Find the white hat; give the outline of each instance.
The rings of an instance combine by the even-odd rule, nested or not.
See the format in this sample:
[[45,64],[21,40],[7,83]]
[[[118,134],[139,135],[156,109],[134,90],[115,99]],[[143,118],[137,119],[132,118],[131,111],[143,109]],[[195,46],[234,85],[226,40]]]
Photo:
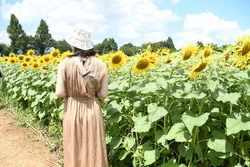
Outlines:
[[86,25],[80,24],[76,24],[73,28],[73,29],[65,38],[65,39],[69,45],[76,47],[83,50],[88,50],[93,48],[92,39],[92,30],[88,27]]

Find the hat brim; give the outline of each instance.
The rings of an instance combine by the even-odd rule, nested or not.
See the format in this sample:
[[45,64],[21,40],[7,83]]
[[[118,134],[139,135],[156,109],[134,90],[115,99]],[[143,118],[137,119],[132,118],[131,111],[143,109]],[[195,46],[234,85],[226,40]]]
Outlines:
[[66,42],[70,45],[77,48],[84,50],[88,50],[93,49],[93,45],[92,42],[88,41],[82,41],[78,39],[76,39],[73,35],[69,34],[65,37]]

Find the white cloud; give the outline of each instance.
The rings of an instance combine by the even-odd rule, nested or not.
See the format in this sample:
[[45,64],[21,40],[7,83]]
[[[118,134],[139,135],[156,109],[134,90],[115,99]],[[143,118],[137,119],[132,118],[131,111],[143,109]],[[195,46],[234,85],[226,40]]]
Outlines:
[[5,33],[0,32],[0,35],[1,43],[3,43],[7,45],[11,44],[10,43],[10,40],[8,35],[9,34]]
[[181,0],[172,0],[172,2],[170,3],[175,4],[177,3]]
[[205,33],[186,32],[180,32],[182,33],[177,33],[173,35],[178,38],[176,39],[178,40],[174,40],[175,47],[178,49],[179,49],[188,45],[192,44],[196,45],[197,43],[197,41],[201,41],[204,44],[213,43],[217,43],[217,41],[215,40],[207,34]]
[[183,25],[184,32],[176,33],[173,35],[178,39],[174,41],[177,49],[178,48],[184,47],[190,44],[196,44],[198,40],[199,41],[200,41],[204,44],[210,43],[214,43],[219,45],[224,44],[228,44],[234,42],[239,35],[244,34],[248,34],[246,33],[250,31],[248,30],[244,30],[246,31],[241,30],[237,22],[235,21],[228,21],[220,19],[220,18],[213,13],[209,12],[205,12],[207,13],[195,14],[190,14],[186,15]]
[[154,32],[145,34],[145,35],[141,40],[141,44],[150,42],[154,43],[152,42],[157,42],[167,40],[167,37],[165,33],[161,31],[157,31],[159,32]]
[[227,21],[219,19],[219,17],[210,12],[206,13],[202,13],[197,15],[193,14],[190,14],[186,16],[184,23],[184,29],[187,31],[197,32],[197,33],[201,32],[208,33],[222,31],[226,30],[239,29],[239,26],[237,22],[233,21]]
[[[2,17],[9,21],[10,17],[10,13],[14,13],[21,25],[27,25],[37,23],[40,19],[44,19],[48,25],[53,38],[59,40],[63,38],[70,27],[79,22],[88,24],[94,30],[94,34],[99,35],[106,34],[106,36],[111,35],[117,35],[117,38],[121,38],[128,39],[140,37],[140,31],[158,31],[162,30],[167,22],[177,21],[181,19],[170,10],[159,10],[155,4],[153,4],[153,0],[128,0],[124,1],[110,0],[74,0],[70,1],[66,0],[44,0],[40,1],[28,0],[23,0],[22,2],[18,2],[12,5],[7,3],[6,1],[2,1]],[[25,30],[28,35],[30,33]],[[36,25],[37,28],[40,25]]]

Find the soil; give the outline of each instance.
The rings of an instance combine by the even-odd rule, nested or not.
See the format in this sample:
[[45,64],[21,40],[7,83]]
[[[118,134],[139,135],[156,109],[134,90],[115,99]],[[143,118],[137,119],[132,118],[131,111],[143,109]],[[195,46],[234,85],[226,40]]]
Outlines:
[[27,128],[18,126],[18,121],[13,118],[10,113],[0,108],[0,167],[60,167],[61,159],[55,154],[50,153],[48,147],[46,147],[45,141],[44,141],[33,133]]

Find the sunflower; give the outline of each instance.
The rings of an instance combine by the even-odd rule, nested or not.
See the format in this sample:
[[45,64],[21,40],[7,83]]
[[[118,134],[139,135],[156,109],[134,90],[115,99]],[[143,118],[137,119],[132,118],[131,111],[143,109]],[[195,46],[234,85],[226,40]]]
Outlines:
[[58,57],[59,57],[60,53],[59,49],[56,49],[52,51],[51,50],[50,55],[55,58]]
[[73,53],[74,52],[67,51],[65,53],[64,51],[61,55],[62,59],[69,57],[69,55],[72,55]]
[[243,47],[241,52],[242,54],[242,56],[244,56],[249,53],[250,49],[250,41],[246,42],[246,43]]
[[8,59],[8,63],[12,65],[17,64],[18,61],[17,60],[15,57],[11,57]]
[[126,61],[126,55],[121,51],[117,51],[117,52],[113,54],[109,61],[109,66],[114,68],[117,69],[122,66],[123,66],[123,65]]
[[5,57],[4,60],[4,62],[8,62],[9,58],[10,57]]
[[13,53],[10,53],[9,56],[10,57],[14,57],[17,56]]
[[206,58],[212,55],[212,50],[213,52],[211,44],[208,45],[207,44],[203,50],[203,54],[202,57],[205,58]]
[[4,62],[4,58],[0,57],[0,63]]
[[35,51],[31,49],[27,51],[27,55],[29,56],[33,56],[35,53]]
[[188,78],[197,79],[201,71],[203,71],[207,66],[213,59],[214,58],[209,58],[201,60],[198,62],[198,63],[193,66],[191,71],[190,71],[188,75],[190,77]]
[[41,70],[48,70],[48,66],[43,66],[45,65],[41,66]]
[[25,71],[26,70],[22,69],[19,71],[23,74]]
[[182,48],[182,52],[184,53],[182,61],[183,60],[184,61],[188,60],[191,56],[195,56],[198,52],[199,48],[199,46],[195,45],[189,45],[189,46]]
[[18,60],[20,62],[24,61],[24,57],[26,57],[22,54],[20,54],[20,56],[19,54],[17,58]]
[[134,65],[132,69],[132,71],[134,71],[136,73],[141,74],[139,73],[147,72],[152,66],[152,64],[151,64],[149,59],[147,58],[140,58]]
[[24,62],[22,63],[21,64],[22,69],[23,68],[27,68],[28,67],[28,63]]
[[42,59],[43,57],[43,61],[45,64],[49,64],[51,60],[51,56],[47,54],[48,55],[43,55]]
[[155,54],[152,53],[146,57],[150,60],[150,62],[153,66],[157,66],[158,62],[158,56]]
[[31,66],[31,68],[35,69],[35,70],[39,68],[39,64],[37,62],[33,62]]
[[32,62],[32,57],[30,56],[24,56],[24,62],[28,63]]
[[159,55],[164,56],[165,56],[169,55],[170,51],[170,49],[166,48],[162,48],[164,49],[159,50]]

